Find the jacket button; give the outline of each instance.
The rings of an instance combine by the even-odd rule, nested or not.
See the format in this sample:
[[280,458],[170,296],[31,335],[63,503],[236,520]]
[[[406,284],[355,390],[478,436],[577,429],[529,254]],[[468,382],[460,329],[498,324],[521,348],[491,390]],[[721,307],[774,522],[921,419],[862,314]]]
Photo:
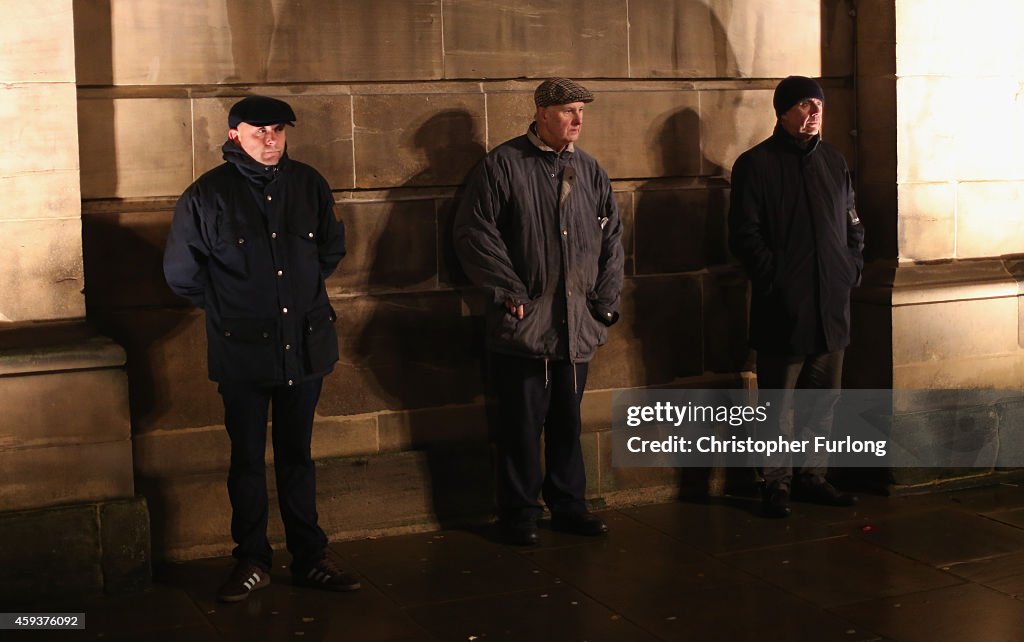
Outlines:
[[245,243],[245,239],[243,238],[238,238],[238,244],[243,244]]
[[276,232],[275,232],[271,234],[271,238],[274,239],[278,238]]
[[287,383],[289,387],[294,385],[294,381],[290,379],[289,379]]
[[567,230],[565,229],[562,230],[562,235],[565,236],[567,236]]
[[229,331],[225,331],[224,334],[225,337],[229,337],[231,336],[231,332]]
[[291,345],[290,344],[286,344],[284,347],[285,350],[289,350],[291,349]]
[[288,314],[288,309],[287,307],[283,307],[282,310],[282,314]]
[[269,338],[269,334],[267,332],[263,332],[262,335],[263,338]]
[[272,196],[271,195],[267,195],[267,200],[270,201],[272,200]]
[[572,292],[571,291],[567,291],[567,296],[571,296],[572,294]]
[[308,233],[308,237],[311,239],[315,237],[314,236],[313,232],[309,232],[311,233]]
[[278,270],[276,273],[277,276],[279,277],[283,276],[283,272],[282,270]]

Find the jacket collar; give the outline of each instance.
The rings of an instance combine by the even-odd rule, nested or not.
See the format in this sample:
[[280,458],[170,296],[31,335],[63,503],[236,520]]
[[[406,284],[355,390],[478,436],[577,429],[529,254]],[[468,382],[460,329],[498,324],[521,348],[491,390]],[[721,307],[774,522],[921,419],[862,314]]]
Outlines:
[[276,178],[280,172],[286,168],[289,162],[286,150],[282,153],[282,157],[276,165],[272,166],[263,165],[251,157],[237,144],[229,138],[222,147],[222,151],[224,160],[234,165],[242,175],[260,187],[264,187]]
[[807,142],[801,141],[790,135],[780,124],[776,124],[772,137],[780,145],[786,150],[808,156],[817,150],[821,142],[821,138],[820,134],[816,135]]
[[[546,144],[539,136],[536,132],[536,122],[530,124],[526,135],[530,142],[540,151],[558,154],[559,152]],[[571,154],[575,152],[574,143],[570,141],[563,151]]]

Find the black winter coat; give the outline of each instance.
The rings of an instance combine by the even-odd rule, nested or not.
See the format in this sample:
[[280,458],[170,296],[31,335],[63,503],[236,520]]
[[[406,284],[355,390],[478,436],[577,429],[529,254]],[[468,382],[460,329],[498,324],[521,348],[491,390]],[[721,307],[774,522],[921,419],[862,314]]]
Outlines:
[[739,156],[733,168],[729,226],[730,248],[745,266],[752,283],[750,338],[752,348],[776,354],[803,355],[837,351],[847,347],[850,337],[850,290],[860,283],[864,231],[856,212],[853,186],[846,161],[838,150],[816,137],[805,147],[778,126],[772,136]]
[[[624,254],[621,242],[622,226],[607,174],[592,157],[576,147],[558,154],[546,146],[532,131],[498,146],[481,161],[469,181],[454,222],[454,244],[463,269],[474,284],[488,288],[493,297],[487,313],[488,347],[493,351],[530,358],[567,358],[579,362],[589,361],[608,336],[607,327],[617,320],[623,279]],[[505,311],[506,298],[525,305],[522,321]]]
[[164,257],[165,278],[173,291],[206,311],[209,377],[218,382],[244,382],[265,385],[287,385],[328,374],[339,357],[334,315],[323,283],[345,254],[343,225],[334,215],[332,193],[324,178],[310,166],[283,157],[275,168],[260,165],[230,140],[224,146],[225,163],[204,174],[185,191],[177,202]]

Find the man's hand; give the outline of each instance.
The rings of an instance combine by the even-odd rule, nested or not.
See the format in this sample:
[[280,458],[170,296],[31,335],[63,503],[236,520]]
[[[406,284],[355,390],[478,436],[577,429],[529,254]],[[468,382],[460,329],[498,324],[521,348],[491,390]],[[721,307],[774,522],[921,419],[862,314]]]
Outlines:
[[509,314],[516,316],[518,320],[523,320],[524,316],[524,306],[521,304],[517,305],[513,299],[510,298],[505,301],[506,308]]

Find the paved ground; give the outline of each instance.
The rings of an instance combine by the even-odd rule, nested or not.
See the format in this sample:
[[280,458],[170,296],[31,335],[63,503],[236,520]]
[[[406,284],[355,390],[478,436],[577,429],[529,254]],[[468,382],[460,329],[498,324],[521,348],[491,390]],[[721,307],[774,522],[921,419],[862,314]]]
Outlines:
[[291,586],[284,566],[275,569],[273,585],[238,605],[216,604],[213,591],[232,566],[229,559],[205,560],[159,567],[153,588],[142,594],[58,606],[86,613],[87,631],[23,635],[27,638],[203,642],[208,640],[497,641],[770,641],[1024,641],[1024,486],[1004,484],[996,487],[914,497],[865,497],[858,508],[840,509],[796,504],[793,517],[779,521],[761,519],[751,498],[727,498],[706,503],[671,503],[604,512],[612,532],[604,539],[584,539],[542,530],[543,545],[530,550],[493,543],[488,532],[451,531],[339,543],[331,547],[342,564],[364,577],[364,589],[354,594],[332,594]]

